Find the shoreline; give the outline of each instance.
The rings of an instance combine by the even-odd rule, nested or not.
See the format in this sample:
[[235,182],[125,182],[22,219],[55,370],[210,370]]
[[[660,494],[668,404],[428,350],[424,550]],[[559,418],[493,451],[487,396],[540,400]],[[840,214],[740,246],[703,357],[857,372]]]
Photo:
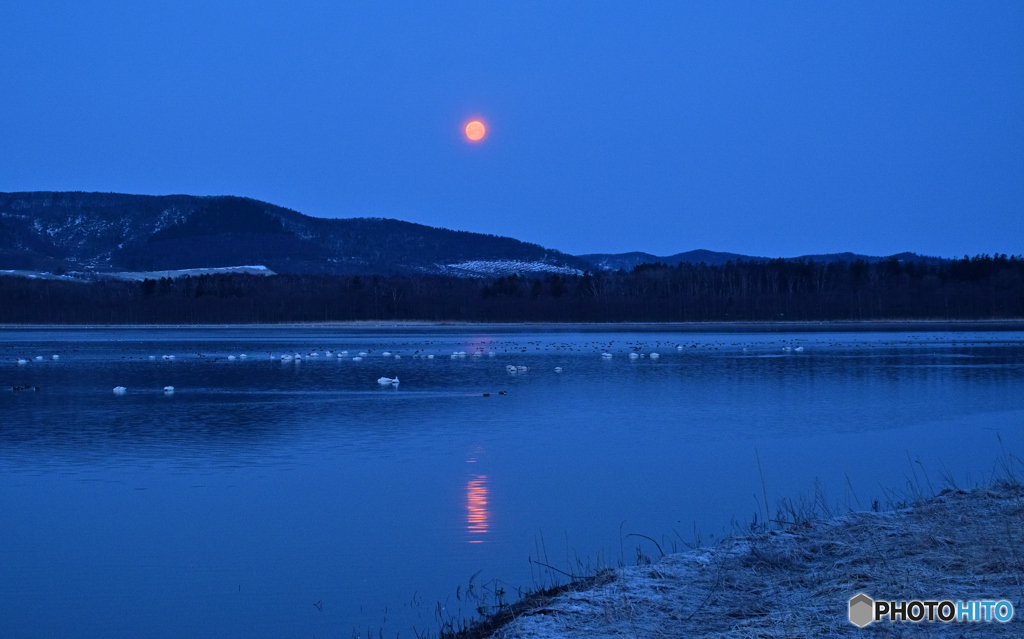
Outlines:
[[[893,511],[858,511],[823,519],[804,517],[795,509],[787,525],[724,540],[715,546],[668,554],[649,563],[604,570],[572,584],[533,595],[451,637],[458,639],[577,639],[628,636],[676,636],[733,639],[752,637],[837,636],[901,636],[923,631],[930,636],[1019,636],[1024,626],[1024,485],[1014,479],[967,491],[952,488]],[[861,629],[848,622],[848,600],[861,592],[879,600],[1008,600],[1017,610],[1009,623],[893,623],[883,620]]]
[[478,330],[483,328],[496,332],[524,332],[530,329],[536,329],[541,332],[659,332],[682,333],[829,333],[914,332],[1024,332],[1024,318],[1018,319],[964,320],[861,320],[757,322],[753,321],[662,323],[608,323],[508,322],[502,323],[472,322],[422,321],[415,320],[289,323],[271,324],[115,324],[0,324],[0,330],[20,331],[25,330],[158,330],[263,329],[332,328],[362,331],[436,329],[459,330]]

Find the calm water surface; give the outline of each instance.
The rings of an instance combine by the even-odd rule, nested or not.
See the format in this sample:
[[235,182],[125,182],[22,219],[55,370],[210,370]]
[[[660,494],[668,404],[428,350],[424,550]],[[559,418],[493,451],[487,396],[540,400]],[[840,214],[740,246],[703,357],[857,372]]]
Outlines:
[[[529,556],[568,570],[569,562],[635,562],[639,532],[670,546],[699,532],[708,542],[751,520],[766,489],[770,501],[813,492],[816,480],[831,504],[864,506],[914,482],[941,488],[943,472],[965,482],[988,478],[1001,449],[1020,454],[1024,440],[1024,333],[792,334],[697,335],[650,332],[467,332],[462,329],[219,328],[215,329],[0,330],[0,475],[0,637],[351,637],[353,628],[391,636],[434,628],[437,601],[451,614],[473,609],[454,596],[470,580],[501,579],[507,590],[534,583]],[[378,385],[380,376],[399,377],[398,387]],[[662,357],[628,358],[633,350]],[[282,363],[281,353],[303,355]],[[512,375],[506,365],[529,367]],[[40,391],[11,391],[26,384]]]

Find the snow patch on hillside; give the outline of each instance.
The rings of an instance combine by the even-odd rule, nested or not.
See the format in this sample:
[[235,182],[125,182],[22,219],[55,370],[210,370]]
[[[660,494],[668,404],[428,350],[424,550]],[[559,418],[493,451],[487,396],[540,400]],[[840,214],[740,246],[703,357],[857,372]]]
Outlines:
[[16,277],[22,277],[30,279],[64,280],[69,281],[74,281],[76,278],[65,275],[58,275],[51,273],[39,271],[21,270],[0,270],[0,275],[6,275]]
[[156,280],[163,278],[173,279],[188,276],[196,277],[202,275],[227,274],[243,274],[271,276],[277,273],[262,265],[248,265],[243,266],[154,271],[136,272],[72,271],[61,275],[40,271],[18,270],[0,270],[0,275],[5,275],[35,279],[75,281],[117,280],[130,281],[142,281],[146,279]]
[[201,275],[224,274],[276,275],[275,272],[262,265],[247,265],[243,266],[208,268],[200,268],[173,270],[137,272],[117,272],[95,273],[94,275],[101,278],[142,281],[146,279],[177,278],[188,276],[196,277]]
[[503,260],[475,260],[443,265],[437,265],[441,273],[461,277],[506,276],[514,274],[525,275],[551,274],[572,275],[579,275],[583,272],[576,268],[537,261]]

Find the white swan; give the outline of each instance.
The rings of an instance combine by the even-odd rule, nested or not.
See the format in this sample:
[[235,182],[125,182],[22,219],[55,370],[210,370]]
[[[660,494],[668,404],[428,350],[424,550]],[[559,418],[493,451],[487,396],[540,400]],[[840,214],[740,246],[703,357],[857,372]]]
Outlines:
[[653,352],[648,356],[652,359],[658,359],[660,356],[660,354],[655,352]]
[[604,359],[610,359],[614,356],[611,353],[605,352],[601,354],[601,357]]
[[507,365],[506,368],[507,372],[512,373],[516,373],[517,371],[517,367],[513,365]]
[[431,360],[435,358],[434,354],[428,354],[426,357]]
[[562,367],[555,367],[553,372],[560,373],[564,370],[563,369]]
[[383,357],[389,357],[391,356],[391,352],[387,351],[384,351],[382,354]]
[[41,356],[37,356],[33,359],[36,361],[43,361],[44,358]]
[[245,354],[240,354],[238,357],[241,359],[247,359],[247,355]]
[[802,352],[806,349],[803,348],[805,347],[799,346],[794,349],[797,352]]
[[155,360],[155,356],[151,355],[147,358],[150,360]]
[[629,352],[629,359],[634,359],[634,360],[639,358],[639,354],[635,352],[631,352],[630,354]]
[[233,355],[230,355],[227,357],[228,361],[235,361],[236,359],[237,358]]
[[19,358],[17,361],[17,363],[19,366],[23,366],[27,364],[28,363],[27,360]]
[[53,354],[51,359],[54,360],[59,360],[60,358],[61,357],[57,354]]
[[352,361],[363,361],[363,357],[359,356],[356,356],[352,358]]
[[378,380],[377,380],[380,385],[391,385],[393,381],[391,378],[381,376]]
[[126,392],[126,387],[121,386],[118,386],[114,387],[113,392],[116,395],[124,395]]
[[174,386],[165,386],[163,389],[164,393],[169,394],[173,394],[175,390]]

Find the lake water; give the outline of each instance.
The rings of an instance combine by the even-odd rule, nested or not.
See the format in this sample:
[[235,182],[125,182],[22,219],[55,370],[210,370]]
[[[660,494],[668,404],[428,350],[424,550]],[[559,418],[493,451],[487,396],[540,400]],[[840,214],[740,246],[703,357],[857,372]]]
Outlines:
[[[670,549],[700,535],[706,544],[751,521],[766,493],[770,502],[820,490],[832,507],[864,507],[917,487],[941,489],[945,472],[966,483],[986,480],[1002,450],[1020,455],[1024,444],[1024,333],[697,334],[623,331],[448,328],[281,328],[1,330],[0,339],[0,481],[0,637],[342,637],[434,631],[438,601],[447,615],[473,611],[463,595],[472,576],[509,591],[544,580],[530,556],[570,572],[585,564],[635,563],[638,550],[658,556],[653,544],[629,533],[648,535]],[[399,386],[377,384],[380,376],[399,377]],[[281,353],[302,354],[302,360],[280,361]],[[39,386],[39,391],[10,391],[11,386]],[[529,367],[512,375],[506,365]]]

